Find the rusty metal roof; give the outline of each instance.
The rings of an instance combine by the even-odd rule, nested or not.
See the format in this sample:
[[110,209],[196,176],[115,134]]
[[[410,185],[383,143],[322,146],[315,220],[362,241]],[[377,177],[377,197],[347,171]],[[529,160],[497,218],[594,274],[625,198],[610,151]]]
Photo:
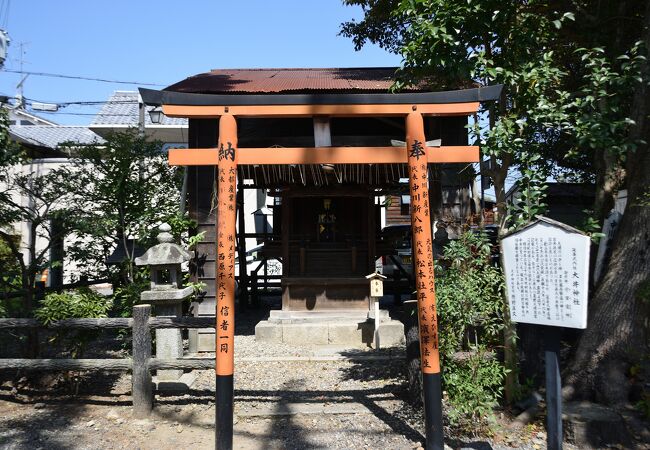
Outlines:
[[[193,76],[165,88],[168,91],[191,93],[222,94],[254,94],[301,93],[313,92],[324,93],[387,92],[392,85],[396,67],[384,67],[382,68],[294,68],[248,69],[219,69]],[[426,89],[410,89],[411,92],[424,90]]]

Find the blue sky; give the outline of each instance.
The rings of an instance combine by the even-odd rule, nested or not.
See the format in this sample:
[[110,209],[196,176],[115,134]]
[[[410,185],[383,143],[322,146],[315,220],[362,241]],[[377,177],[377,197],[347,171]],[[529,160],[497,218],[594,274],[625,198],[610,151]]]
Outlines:
[[[401,59],[374,46],[355,53],[351,40],[337,36],[340,22],[361,17],[361,9],[343,6],[340,0],[238,0],[234,1],[212,0],[157,0],[57,0],[1,0],[0,5],[9,1],[9,15],[0,17],[11,38],[5,69],[20,70],[20,42],[25,43],[23,70],[167,85],[191,75],[215,68],[304,67],[354,67],[399,65]],[[115,84],[34,76],[29,76],[24,85],[24,97],[38,101],[53,102],[106,100],[113,90],[135,90],[138,85]],[[61,124],[88,124],[93,118],[88,115],[76,115],[63,113],[91,114],[97,107],[70,106],[52,114],[37,113]],[[13,96],[22,75],[0,71],[0,93]]]

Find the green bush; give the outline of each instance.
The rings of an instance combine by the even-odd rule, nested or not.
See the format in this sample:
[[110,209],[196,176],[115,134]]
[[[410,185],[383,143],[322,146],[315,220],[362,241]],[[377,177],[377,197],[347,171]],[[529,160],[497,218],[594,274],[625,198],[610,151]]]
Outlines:
[[106,298],[87,288],[78,288],[80,289],[58,293],[51,293],[46,295],[40,306],[34,313],[35,317],[45,324],[64,319],[77,318],[105,318],[112,305]]
[[[38,320],[47,325],[52,322],[65,319],[80,318],[106,318],[113,303],[108,299],[87,288],[81,288],[76,290],[48,294],[41,302],[40,307],[35,310],[34,315]],[[72,356],[76,358],[81,356],[87,344],[98,335],[98,331],[85,331],[71,332],[63,330],[53,335],[50,339],[51,342],[62,342],[70,351]]]
[[465,431],[477,431],[489,425],[493,410],[501,395],[506,369],[497,356],[501,343],[504,324],[503,309],[504,278],[500,268],[492,264],[490,256],[490,242],[485,236],[467,232],[446,246],[443,259],[436,268],[436,291],[438,310],[440,350],[443,367],[443,381],[450,409],[448,416],[453,426]]
[[477,352],[470,353],[468,359],[455,360],[451,358],[446,358],[443,374],[445,390],[450,407],[448,414],[448,418],[453,425],[466,432],[478,432],[487,428],[493,421],[493,410],[498,404],[502,389],[505,370],[503,363],[494,358],[493,354],[477,348]]
[[[6,242],[0,240],[0,266],[2,270],[0,273],[0,298],[6,295],[22,289],[20,264],[19,264]],[[0,316],[13,315],[20,312],[21,308],[21,301],[17,296],[4,301],[4,304],[0,304]],[[19,238],[16,236],[14,242],[19,243]]]

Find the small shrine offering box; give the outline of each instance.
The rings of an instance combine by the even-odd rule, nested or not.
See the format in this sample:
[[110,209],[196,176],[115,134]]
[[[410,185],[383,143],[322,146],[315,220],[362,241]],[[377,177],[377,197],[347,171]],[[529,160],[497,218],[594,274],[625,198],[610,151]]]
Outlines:
[[507,292],[511,319],[514,322],[583,329],[587,327],[587,311],[590,238],[579,230],[559,222],[543,217],[539,217],[536,221],[516,231],[507,234],[501,241]]

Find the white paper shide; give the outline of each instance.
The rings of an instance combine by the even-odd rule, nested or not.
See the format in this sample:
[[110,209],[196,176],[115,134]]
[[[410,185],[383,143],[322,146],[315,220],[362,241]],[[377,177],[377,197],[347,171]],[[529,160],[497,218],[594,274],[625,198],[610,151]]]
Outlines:
[[511,319],[515,322],[585,329],[587,324],[588,277],[590,238],[578,230],[556,221],[542,217],[531,224],[503,238],[501,243],[504,260],[505,276]]

